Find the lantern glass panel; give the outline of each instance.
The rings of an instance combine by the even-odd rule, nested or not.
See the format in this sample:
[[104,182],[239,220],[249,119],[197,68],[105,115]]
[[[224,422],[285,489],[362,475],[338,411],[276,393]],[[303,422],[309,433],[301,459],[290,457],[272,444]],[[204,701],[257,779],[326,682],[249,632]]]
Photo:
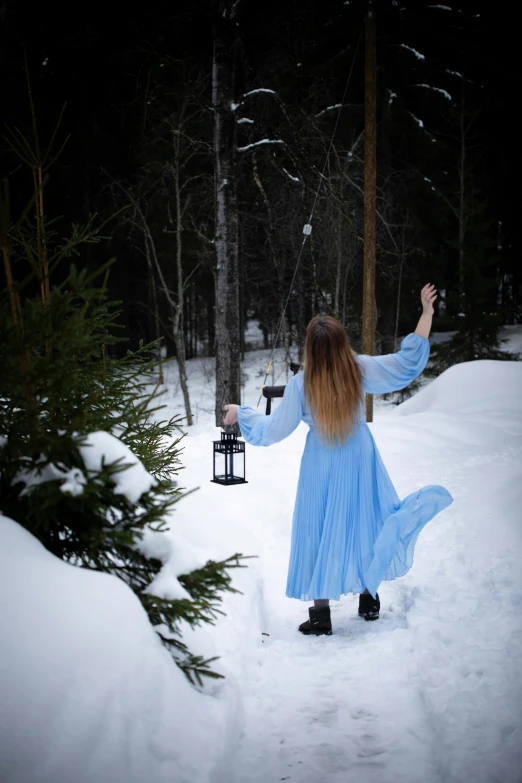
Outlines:
[[[245,477],[244,462],[245,464],[245,455],[244,450],[238,450],[237,452],[233,452],[228,455],[228,462],[229,474],[232,480],[243,482]],[[235,444],[236,448],[240,444]]]
[[221,436],[221,441],[214,441],[214,476],[213,481],[224,485],[246,483],[245,474],[245,442],[237,440],[237,435],[233,434],[229,434],[225,432]]
[[226,481],[226,464],[225,453],[221,451],[214,451],[214,471],[215,479],[222,482]]

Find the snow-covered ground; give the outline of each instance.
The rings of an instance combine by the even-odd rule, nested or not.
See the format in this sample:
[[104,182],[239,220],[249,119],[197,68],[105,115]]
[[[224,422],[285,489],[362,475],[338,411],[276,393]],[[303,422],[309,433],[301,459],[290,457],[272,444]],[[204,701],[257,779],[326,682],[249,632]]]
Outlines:
[[[357,596],[348,596],[332,606],[333,636],[306,638],[296,631],[309,605],[284,597],[292,509],[306,428],[303,424],[285,441],[268,449],[247,448],[247,485],[224,487],[211,483],[212,459],[211,440],[220,437],[214,422],[213,361],[204,358],[189,363],[189,382],[196,421],[184,441],[182,486],[199,489],[177,504],[172,523],[174,544],[184,541],[207,558],[224,558],[236,552],[258,556],[234,576],[242,595],[225,595],[225,616],[214,626],[186,632],[186,640],[193,651],[221,657],[218,666],[227,679],[209,684],[202,695],[187,685],[149,629],[138,601],[111,577],[83,573],[57,561],[15,524],[6,522],[8,549],[4,549],[10,593],[2,609],[2,629],[11,658],[0,657],[0,694],[9,683],[8,700],[0,696],[0,780],[4,783],[141,783],[269,783],[285,780],[295,783],[447,783],[521,783],[522,774],[522,363],[474,362],[452,368],[398,408],[378,401],[372,431],[400,496],[427,484],[443,484],[456,501],[426,527],[419,538],[414,566],[406,577],[380,586],[381,618],[373,624],[357,618]],[[243,403],[256,405],[268,357],[266,350],[245,355]],[[167,367],[165,400],[170,414],[183,410],[175,364]],[[522,327],[506,330],[509,350],[522,351]],[[3,773],[2,759],[19,757],[19,775]],[[284,362],[278,361],[269,382],[285,383]]]

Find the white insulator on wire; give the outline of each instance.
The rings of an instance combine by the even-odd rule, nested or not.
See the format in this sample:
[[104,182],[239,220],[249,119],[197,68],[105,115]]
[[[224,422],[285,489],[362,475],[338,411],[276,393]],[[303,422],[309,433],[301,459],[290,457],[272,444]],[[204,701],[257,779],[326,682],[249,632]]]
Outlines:
[[312,225],[310,224],[305,224],[303,228],[303,234],[307,236],[311,235],[312,231]]

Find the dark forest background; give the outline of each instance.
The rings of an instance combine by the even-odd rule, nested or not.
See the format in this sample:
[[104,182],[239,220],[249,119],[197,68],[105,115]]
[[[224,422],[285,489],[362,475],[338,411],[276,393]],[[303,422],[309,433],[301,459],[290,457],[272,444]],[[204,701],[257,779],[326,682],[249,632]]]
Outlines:
[[[97,213],[99,222],[126,206],[106,227],[107,242],[82,247],[79,263],[92,270],[114,255],[110,284],[113,295],[122,301],[122,319],[132,343],[164,336],[169,355],[176,353],[182,339],[186,358],[213,354],[215,342],[215,153],[211,86],[216,15],[234,12],[235,38],[229,59],[234,96],[236,181],[239,236],[240,333],[250,318],[259,320],[267,347],[272,345],[302,242],[302,231],[316,199],[312,236],[306,245],[283,325],[281,344],[300,344],[308,319],[319,310],[340,317],[358,346],[361,321],[363,228],[364,34],[365,2],[336,0],[192,1],[149,2],[139,5],[93,2],[85,6],[1,1],[0,6],[0,65],[2,122],[32,134],[24,58],[25,48],[40,139],[49,139],[65,102],[58,138],[71,136],[49,174],[45,213],[67,228]],[[522,315],[519,215],[520,147],[516,115],[520,82],[516,25],[509,22],[509,5],[458,1],[450,6],[422,2],[374,2],[377,23],[378,96],[377,351],[395,350],[398,337],[414,327],[419,309],[419,289],[429,280],[440,289],[436,328],[461,334],[453,361],[495,356],[499,325],[518,322]],[[0,178],[9,178],[13,215],[23,209],[32,191],[30,172],[20,164],[4,138],[0,146]],[[346,85],[345,98],[331,149],[327,154]]]

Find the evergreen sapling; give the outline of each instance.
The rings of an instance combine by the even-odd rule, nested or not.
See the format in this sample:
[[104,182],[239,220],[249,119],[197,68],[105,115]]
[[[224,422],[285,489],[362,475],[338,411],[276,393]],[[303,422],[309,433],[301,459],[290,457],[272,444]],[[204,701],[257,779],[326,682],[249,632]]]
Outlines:
[[[50,148],[41,153],[37,142],[33,148],[19,131],[9,132],[11,146],[33,170],[35,193],[16,223],[12,223],[7,182],[0,198],[0,236],[5,282],[0,295],[0,447],[0,511],[30,531],[54,555],[74,565],[115,575],[133,589],[144,607],[153,626],[178,665],[192,682],[202,683],[202,676],[219,677],[211,668],[212,660],[191,654],[181,637],[182,620],[190,624],[213,623],[220,612],[223,591],[234,592],[230,570],[242,566],[239,553],[221,562],[210,561],[187,574],[173,574],[181,586],[180,597],[156,597],[148,588],[162,568],[169,566],[160,546],[149,543],[175,523],[173,507],[181,499],[181,490],[174,480],[180,470],[179,416],[161,421],[157,377],[157,344],[142,345],[118,359],[119,344],[118,303],[109,300],[107,284],[110,261],[90,275],[70,262],[84,243],[100,243],[104,226],[95,227],[95,216],[85,226],[75,225],[64,240],[44,214],[43,199],[48,168],[54,159]],[[126,471],[138,471],[142,482],[130,492]]]

